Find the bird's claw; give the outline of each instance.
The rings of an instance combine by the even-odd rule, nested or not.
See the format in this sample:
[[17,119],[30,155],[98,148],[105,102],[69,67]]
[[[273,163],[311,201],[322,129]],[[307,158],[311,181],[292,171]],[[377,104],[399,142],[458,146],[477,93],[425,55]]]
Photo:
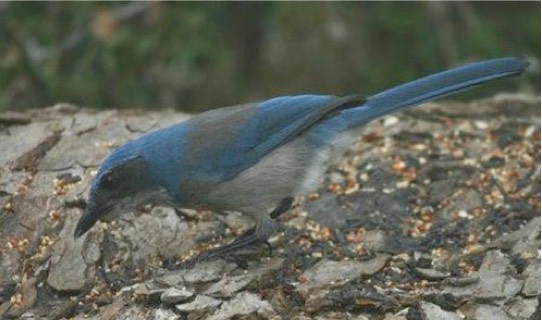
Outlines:
[[233,254],[236,251],[263,243],[265,244],[267,248],[270,255],[272,254],[272,247],[270,243],[266,240],[260,238],[256,235],[255,228],[251,228],[246,231],[240,236],[230,243],[220,247],[208,250],[193,258],[185,262],[184,265],[189,268],[191,268],[200,262],[217,258],[222,258],[233,261],[237,260]]
[[[220,247],[208,250],[193,258],[185,262],[183,265],[189,268],[193,268],[197,263],[219,257],[228,260],[236,261],[237,259],[231,254],[234,252],[244,248],[257,245],[262,243],[266,245],[269,255],[272,255],[273,251],[272,245],[267,241],[267,237],[263,237],[256,232],[256,227],[253,227],[245,231],[245,232],[230,243]],[[280,203],[269,215],[271,219],[275,220],[282,214],[290,209],[293,203],[294,197],[285,197]]]

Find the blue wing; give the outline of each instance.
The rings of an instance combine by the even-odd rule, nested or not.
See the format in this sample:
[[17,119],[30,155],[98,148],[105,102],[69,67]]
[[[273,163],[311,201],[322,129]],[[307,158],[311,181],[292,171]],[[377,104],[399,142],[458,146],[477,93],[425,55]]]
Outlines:
[[[207,173],[212,175],[219,181],[227,180],[258,162],[261,158],[279,146],[290,141],[312,125],[340,109],[354,105],[362,105],[364,100],[357,96],[340,97],[321,95],[300,95],[274,98],[260,103],[246,106],[244,111],[228,112],[224,119],[219,119],[221,114],[211,122],[221,127],[220,136],[216,135],[209,145],[205,145],[198,167],[200,171],[202,162],[208,164],[202,168]],[[233,130],[228,130],[228,123],[233,123]],[[238,126],[239,118],[243,118],[242,125]],[[230,117],[237,112],[237,118]]]
[[256,111],[253,117],[241,130],[241,150],[249,154],[258,158],[266,154],[278,146],[290,140],[317,122],[339,110],[350,108],[362,105],[364,101],[361,97],[355,96],[341,97],[317,95],[303,95],[299,96],[274,98],[261,103],[256,106]]

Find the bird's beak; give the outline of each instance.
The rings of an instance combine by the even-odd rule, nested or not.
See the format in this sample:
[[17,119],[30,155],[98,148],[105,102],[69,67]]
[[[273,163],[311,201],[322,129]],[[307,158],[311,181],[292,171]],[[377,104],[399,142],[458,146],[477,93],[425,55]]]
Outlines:
[[98,221],[100,216],[102,216],[102,210],[95,206],[87,206],[79,220],[76,226],[74,234],[75,240],[84,234]]

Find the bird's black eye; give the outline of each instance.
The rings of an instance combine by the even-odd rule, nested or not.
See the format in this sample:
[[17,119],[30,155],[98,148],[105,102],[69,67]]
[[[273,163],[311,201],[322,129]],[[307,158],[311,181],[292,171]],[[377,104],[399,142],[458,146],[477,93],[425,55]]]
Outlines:
[[116,183],[116,180],[113,173],[114,172],[108,171],[101,177],[100,182],[100,187],[106,189],[113,189]]

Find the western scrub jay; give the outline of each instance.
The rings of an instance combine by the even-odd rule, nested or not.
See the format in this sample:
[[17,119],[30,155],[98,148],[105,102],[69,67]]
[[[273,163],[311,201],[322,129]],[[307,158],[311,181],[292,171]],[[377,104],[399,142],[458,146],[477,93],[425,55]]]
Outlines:
[[264,101],[217,109],[202,113],[184,122],[146,134],[121,146],[112,152],[102,164],[92,183],[87,206],[75,229],[75,238],[81,236],[99,220],[114,212],[126,211],[145,204],[166,205],[188,208],[204,208],[219,211],[237,211],[254,218],[255,226],[229,244],[217,250],[218,255],[252,244],[265,241],[277,228],[276,217],[289,208],[295,195],[303,195],[313,190],[320,184],[324,172],[333,161],[339,158],[356,139],[358,128],[368,122],[390,113],[434,99],[455,93],[486,82],[523,73],[529,63],[519,58],[502,58],[474,63],[424,77],[368,97],[354,95],[342,97],[327,95],[304,95],[279,97]]

